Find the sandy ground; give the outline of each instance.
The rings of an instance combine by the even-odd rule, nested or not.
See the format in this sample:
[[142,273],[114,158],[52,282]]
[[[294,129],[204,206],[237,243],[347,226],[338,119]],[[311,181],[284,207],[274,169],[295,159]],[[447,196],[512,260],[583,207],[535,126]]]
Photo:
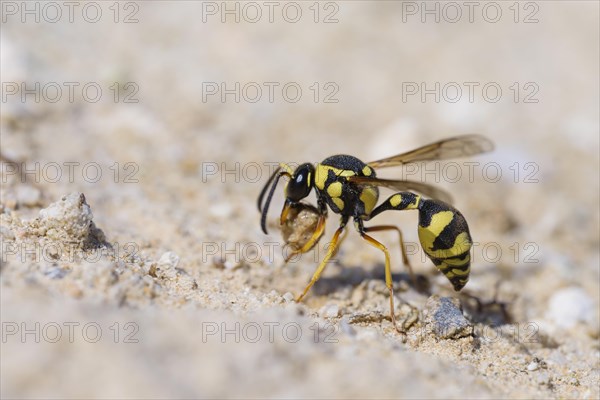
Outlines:
[[[31,2],[34,15],[24,14],[20,3],[4,2],[1,37],[2,107],[2,191],[0,196],[2,349],[0,394],[5,398],[313,398],[596,398],[600,397],[599,292],[599,7],[597,2],[477,3],[469,18],[469,7],[430,2],[427,6],[439,10],[439,23],[416,2],[244,3],[159,1],[79,4],[74,9]],[[396,236],[383,232],[376,236],[391,249],[398,320],[406,325],[406,338],[398,334],[389,322],[382,254],[361,241],[352,228],[338,254],[302,304],[293,301],[307,283],[338,220],[330,213],[326,236],[315,250],[284,266],[284,245],[276,219],[284,199],[281,187],[273,199],[266,236],[260,230],[256,199],[275,162],[318,162],[331,154],[348,153],[367,161],[395,154],[444,137],[475,131],[495,141],[495,152],[467,160],[382,171],[381,176],[421,180],[445,188],[468,219],[474,242],[471,280],[459,295],[417,247],[416,214],[389,212],[372,221],[400,225],[410,246],[410,258],[422,287],[415,289],[402,265]]]

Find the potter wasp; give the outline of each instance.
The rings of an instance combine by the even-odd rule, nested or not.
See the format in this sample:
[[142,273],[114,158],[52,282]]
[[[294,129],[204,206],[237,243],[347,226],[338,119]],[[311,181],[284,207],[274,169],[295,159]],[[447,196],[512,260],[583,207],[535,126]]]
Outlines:
[[[366,163],[351,155],[334,155],[314,165],[310,163],[301,164],[294,170],[282,162],[266,183],[258,199],[262,230],[267,234],[266,223],[267,212],[279,179],[284,176],[289,179],[285,188],[285,201],[279,223],[284,224],[291,208],[299,205],[302,199],[306,198],[314,187],[317,198],[318,221],[312,236],[301,248],[295,250],[295,254],[309,251],[320,239],[324,232],[328,208],[341,216],[340,224],[331,241],[326,253],[303,292],[296,300],[300,302],[320,277],[330,259],[337,252],[341,235],[351,217],[357,231],[366,242],[382,251],[385,256],[385,280],[390,296],[391,323],[397,328],[394,312],[393,288],[389,253],[387,247],[368,234],[372,232],[393,230],[399,233],[403,261],[414,280],[400,229],[394,225],[364,226],[366,222],[387,210],[418,210],[418,237],[424,251],[435,265],[449,280],[457,292],[467,284],[470,272],[470,252],[472,241],[466,220],[462,213],[450,205],[452,199],[445,191],[427,184],[414,181],[381,179],[376,177],[376,169],[400,166],[409,163],[448,159],[475,155],[491,151],[494,146],[490,140],[480,135],[464,135],[438,141],[398,155]],[[397,192],[378,205],[380,186]]]

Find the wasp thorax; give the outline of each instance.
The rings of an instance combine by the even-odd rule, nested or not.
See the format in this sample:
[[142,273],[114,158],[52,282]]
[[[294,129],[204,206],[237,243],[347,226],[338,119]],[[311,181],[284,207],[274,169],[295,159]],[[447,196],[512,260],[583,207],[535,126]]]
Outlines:
[[301,165],[296,169],[286,187],[286,195],[287,199],[293,202],[297,202],[306,197],[310,192],[313,186],[314,178],[314,165],[307,163]]

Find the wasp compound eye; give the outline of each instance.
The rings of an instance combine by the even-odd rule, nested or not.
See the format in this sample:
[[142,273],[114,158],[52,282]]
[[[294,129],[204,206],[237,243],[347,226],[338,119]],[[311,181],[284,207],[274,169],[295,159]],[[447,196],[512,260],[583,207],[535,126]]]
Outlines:
[[294,173],[287,186],[286,195],[289,200],[293,202],[297,202],[306,197],[310,192],[312,188],[314,179],[314,167],[310,164],[306,163],[299,166]]

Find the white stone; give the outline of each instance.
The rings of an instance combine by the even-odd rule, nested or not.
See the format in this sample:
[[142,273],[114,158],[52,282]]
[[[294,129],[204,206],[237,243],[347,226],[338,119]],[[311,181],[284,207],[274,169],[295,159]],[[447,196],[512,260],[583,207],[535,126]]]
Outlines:
[[287,292],[283,295],[283,299],[287,302],[292,302],[294,300],[294,296],[291,292]]
[[594,318],[595,312],[594,301],[582,288],[573,286],[558,291],[550,298],[548,310],[546,317],[560,327],[565,328],[570,328],[579,322],[588,323],[592,323]]
[[39,214],[43,226],[50,232],[56,232],[57,237],[52,239],[58,239],[63,233],[72,240],[84,240],[88,235],[93,216],[90,206],[86,203],[84,195],[78,192],[74,192],[63,197],[60,201],[53,203],[46,208],[41,210]]
[[222,202],[223,203],[218,203],[210,207],[209,210],[210,214],[214,217],[219,218],[227,218],[231,216],[233,211],[233,207],[228,203]]
[[338,316],[339,314],[339,306],[335,304],[328,304],[321,308],[320,313],[321,316],[328,318],[334,318]]
[[527,368],[528,371],[534,371],[538,370],[539,366],[540,365],[536,362],[534,361],[530,363]]

